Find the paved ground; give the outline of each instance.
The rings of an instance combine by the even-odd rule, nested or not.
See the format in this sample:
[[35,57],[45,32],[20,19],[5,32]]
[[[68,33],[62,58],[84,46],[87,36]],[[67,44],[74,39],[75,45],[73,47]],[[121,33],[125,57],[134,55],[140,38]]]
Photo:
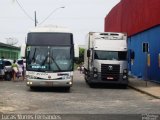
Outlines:
[[159,99],[160,99],[160,83],[150,82],[152,81],[146,81],[141,79],[130,77],[129,82],[129,87],[130,87],[138,91],[146,94],[156,98]]
[[91,88],[84,82],[83,75],[78,72],[75,72],[74,85],[71,89],[70,93],[65,92],[64,90],[58,89],[39,89],[35,91],[31,91],[25,84],[25,82],[0,81],[0,113],[14,113],[18,114],[27,113],[34,113],[38,114],[42,113],[67,114],[136,114],[153,113],[157,114],[160,113],[160,100],[138,92],[132,89],[106,88],[99,86],[99,88]]

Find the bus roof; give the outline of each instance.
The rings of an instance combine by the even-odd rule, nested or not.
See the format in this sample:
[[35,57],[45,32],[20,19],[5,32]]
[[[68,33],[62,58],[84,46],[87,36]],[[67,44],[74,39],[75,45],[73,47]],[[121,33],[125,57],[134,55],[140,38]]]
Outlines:
[[29,33],[32,32],[39,32],[37,33],[44,32],[57,32],[70,33],[70,30],[68,28],[59,26],[44,26],[42,27],[36,27],[30,30]]
[[73,34],[71,33],[55,32],[30,32],[32,33],[28,33],[27,40],[27,45],[38,45],[42,46],[40,45],[47,46],[53,46],[51,45],[57,46],[70,45],[68,46],[73,45]]

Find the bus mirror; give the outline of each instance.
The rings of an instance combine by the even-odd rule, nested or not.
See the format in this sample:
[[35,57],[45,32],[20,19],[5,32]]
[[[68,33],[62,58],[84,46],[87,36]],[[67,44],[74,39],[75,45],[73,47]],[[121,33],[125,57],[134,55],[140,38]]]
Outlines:
[[88,48],[87,53],[87,57],[90,57],[90,50]]
[[79,56],[79,46],[75,44],[74,47],[74,57],[78,58]]
[[22,44],[24,45],[21,45],[20,52],[20,56],[25,58],[27,56],[25,56],[26,44]]

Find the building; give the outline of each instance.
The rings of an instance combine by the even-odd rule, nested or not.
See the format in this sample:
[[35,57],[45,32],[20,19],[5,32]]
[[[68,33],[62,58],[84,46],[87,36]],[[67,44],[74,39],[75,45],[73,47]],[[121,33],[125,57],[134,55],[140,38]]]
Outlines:
[[6,59],[14,59],[12,60],[20,58],[20,47],[17,47],[2,43],[0,43],[0,58],[3,57]]
[[[128,35],[128,45],[129,51],[131,51],[133,57],[134,55],[134,60],[133,58],[129,60],[129,69],[133,75],[140,77],[144,79],[152,80],[158,82],[160,82],[160,13],[159,15],[160,7],[160,0],[121,0],[110,12],[106,17],[105,20],[105,32],[126,32]],[[131,53],[130,56],[131,58]]]

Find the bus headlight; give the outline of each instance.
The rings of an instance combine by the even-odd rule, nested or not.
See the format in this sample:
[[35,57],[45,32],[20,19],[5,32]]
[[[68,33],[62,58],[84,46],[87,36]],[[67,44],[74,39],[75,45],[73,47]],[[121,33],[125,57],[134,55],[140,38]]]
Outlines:
[[70,85],[72,85],[72,82],[69,82]]
[[32,85],[32,82],[27,82],[27,85]]

